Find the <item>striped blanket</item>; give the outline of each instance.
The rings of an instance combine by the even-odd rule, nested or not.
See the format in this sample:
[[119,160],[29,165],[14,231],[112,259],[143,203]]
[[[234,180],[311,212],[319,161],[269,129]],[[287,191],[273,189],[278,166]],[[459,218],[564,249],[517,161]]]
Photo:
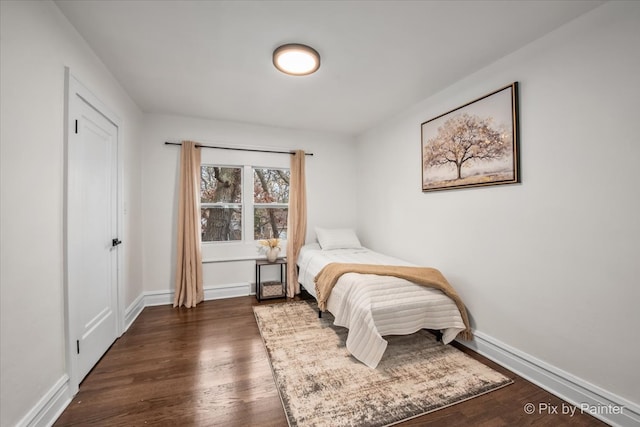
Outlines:
[[411,334],[422,328],[443,330],[443,343],[451,342],[460,332],[463,339],[471,339],[471,333],[465,307],[458,295],[438,270],[419,267],[357,264],[329,263],[315,277],[315,290],[320,310],[329,310],[335,317],[335,324],[349,329],[346,345],[352,355],[370,367],[375,368],[383,356],[387,343],[381,336],[390,335]]

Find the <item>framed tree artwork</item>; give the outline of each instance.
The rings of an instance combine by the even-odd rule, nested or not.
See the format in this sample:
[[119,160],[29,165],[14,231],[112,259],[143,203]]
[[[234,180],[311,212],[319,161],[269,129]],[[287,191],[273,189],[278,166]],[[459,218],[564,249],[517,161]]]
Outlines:
[[422,162],[422,192],[472,187],[516,183],[520,183],[518,144],[518,82],[509,85],[425,122],[421,124]]

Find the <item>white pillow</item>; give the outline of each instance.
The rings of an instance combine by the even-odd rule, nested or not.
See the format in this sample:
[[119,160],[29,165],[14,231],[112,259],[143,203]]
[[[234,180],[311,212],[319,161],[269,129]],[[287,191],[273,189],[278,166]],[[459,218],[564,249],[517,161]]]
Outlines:
[[323,250],[357,248],[362,248],[361,244],[354,230],[350,229],[335,229],[315,228],[318,242]]

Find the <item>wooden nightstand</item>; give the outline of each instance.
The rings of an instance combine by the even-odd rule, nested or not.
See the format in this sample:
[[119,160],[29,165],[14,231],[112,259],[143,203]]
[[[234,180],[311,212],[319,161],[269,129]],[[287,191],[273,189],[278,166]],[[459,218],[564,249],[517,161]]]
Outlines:
[[[258,301],[269,299],[282,298],[286,298],[286,276],[287,258],[277,258],[274,262],[270,262],[264,259],[257,259],[255,265],[256,297]],[[261,277],[261,271],[262,267],[272,265],[270,266],[278,265],[280,268],[280,282],[274,281],[262,282]]]

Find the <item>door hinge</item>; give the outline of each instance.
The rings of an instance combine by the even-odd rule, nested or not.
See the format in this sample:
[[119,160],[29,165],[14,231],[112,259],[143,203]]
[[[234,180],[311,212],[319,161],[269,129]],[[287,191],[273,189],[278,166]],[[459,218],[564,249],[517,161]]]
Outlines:
[[75,120],[75,134],[78,134],[78,120]]
[[80,352],[80,349],[79,340],[76,341],[77,347],[77,354],[81,353]]

